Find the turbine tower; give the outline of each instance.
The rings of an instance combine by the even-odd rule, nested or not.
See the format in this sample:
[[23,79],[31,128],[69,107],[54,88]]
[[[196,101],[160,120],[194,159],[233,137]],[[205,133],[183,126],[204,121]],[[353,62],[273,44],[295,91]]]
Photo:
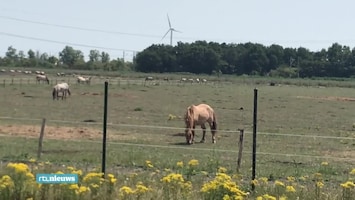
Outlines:
[[172,46],[173,34],[173,32],[177,32],[181,33],[181,32],[173,28],[172,28],[170,20],[168,15],[167,15],[169,27],[168,31],[166,33],[162,38],[162,41],[170,31],[170,46]]

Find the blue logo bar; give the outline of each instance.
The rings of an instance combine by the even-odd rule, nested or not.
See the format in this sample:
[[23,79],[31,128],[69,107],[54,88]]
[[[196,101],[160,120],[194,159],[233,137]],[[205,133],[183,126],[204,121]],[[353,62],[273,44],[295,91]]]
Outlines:
[[74,184],[78,183],[78,174],[36,174],[36,182],[40,184]]

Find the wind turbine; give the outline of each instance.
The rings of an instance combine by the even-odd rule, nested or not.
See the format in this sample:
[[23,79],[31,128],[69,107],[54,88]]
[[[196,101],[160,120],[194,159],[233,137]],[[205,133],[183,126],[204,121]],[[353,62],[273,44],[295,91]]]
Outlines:
[[169,28],[165,35],[162,37],[162,41],[170,31],[170,46],[172,46],[173,34],[173,32],[176,32],[183,33],[179,31],[173,28],[172,28],[170,20],[168,15],[167,15],[169,26]]

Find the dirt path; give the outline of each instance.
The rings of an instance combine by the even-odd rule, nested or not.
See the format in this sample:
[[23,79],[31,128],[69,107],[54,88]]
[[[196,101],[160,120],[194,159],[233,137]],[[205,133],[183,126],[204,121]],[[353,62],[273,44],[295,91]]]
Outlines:
[[[101,138],[102,136],[102,131],[93,129],[92,128],[70,127],[60,127],[46,126],[45,129],[45,138],[56,139],[90,139]],[[40,130],[40,126],[22,125],[0,125],[0,134],[7,135],[15,136],[34,137],[39,137]]]

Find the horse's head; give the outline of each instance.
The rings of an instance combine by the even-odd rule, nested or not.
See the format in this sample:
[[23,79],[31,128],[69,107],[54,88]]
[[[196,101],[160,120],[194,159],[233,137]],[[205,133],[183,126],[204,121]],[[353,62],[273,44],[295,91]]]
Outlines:
[[185,133],[186,140],[187,144],[193,144],[193,136],[192,129],[190,128],[186,128]]

